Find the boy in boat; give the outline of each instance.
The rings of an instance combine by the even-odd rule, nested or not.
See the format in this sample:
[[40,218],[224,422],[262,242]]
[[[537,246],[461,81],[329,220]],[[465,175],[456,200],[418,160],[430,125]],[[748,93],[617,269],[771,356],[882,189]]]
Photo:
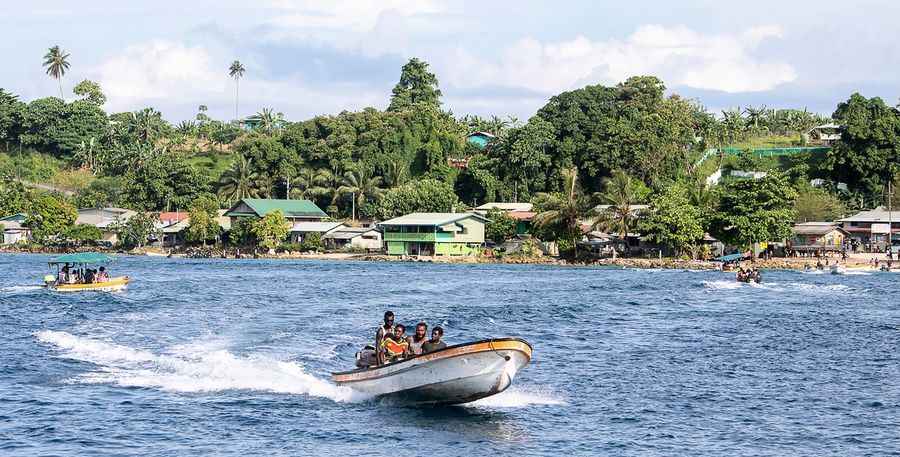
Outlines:
[[423,352],[422,347],[428,340],[426,336],[427,332],[427,324],[424,322],[419,322],[416,326],[414,335],[408,337],[407,340],[410,350],[410,354],[414,356],[421,355]]
[[409,344],[405,336],[405,327],[401,324],[397,324],[394,329],[394,333],[385,335],[381,342],[381,356],[383,360],[382,364],[401,360],[409,354]]
[[96,281],[99,282],[105,282],[109,281],[109,277],[108,273],[105,269],[105,267],[101,266],[98,273],[96,277]]
[[383,364],[384,362],[382,350],[382,341],[386,335],[393,335],[394,331],[394,314],[391,310],[384,313],[384,324],[379,327],[376,333],[375,342],[375,346],[377,353],[377,358],[378,364]]
[[436,326],[432,331],[431,338],[430,340],[422,344],[422,353],[425,354],[446,348],[448,346],[441,339],[444,333],[442,327]]

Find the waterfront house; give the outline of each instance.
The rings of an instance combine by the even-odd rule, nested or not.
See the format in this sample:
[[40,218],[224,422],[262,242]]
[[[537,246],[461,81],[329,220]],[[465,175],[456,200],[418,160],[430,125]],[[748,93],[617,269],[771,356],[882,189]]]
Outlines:
[[889,233],[893,234],[893,239],[897,241],[900,230],[900,211],[888,212],[882,205],[872,210],[862,211],[850,217],[839,219],[840,227],[847,232],[852,239],[868,250],[883,251],[887,243]]
[[289,241],[292,243],[301,243],[310,233],[318,233],[321,235],[325,235],[339,228],[345,227],[343,223],[339,222],[311,221],[301,221],[293,224],[289,232]]
[[323,239],[326,249],[334,250],[350,248],[364,249],[369,252],[382,250],[382,233],[374,228],[368,227],[340,227],[324,235]]
[[23,225],[26,218],[25,213],[19,213],[1,218],[0,219],[0,229],[2,229],[2,244],[7,245],[25,242],[31,239],[31,230]]
[[281,210],[287,220],[293,224],[299,222],[310,222],[321,221],[329,216],[310,200],[260,199],[245,198],[237,202],[224,214],[231,219],[232,225],[237,218],[246,217],[250,217],[261,218],[268,214],[277,210]]
[[797,252],[812,252],[841,251],[847,238],[850,234],[833,222],[807,222],[794,225],[792,230],[793,234],[788,243],[788,249]]
[[[159,220],[157,227],[162,235],[160,242],[163,247],[171,248],[181,246],[186,243],[186,231],[190,224],[190,220],[189,213],[160,213]],[[216,220],[223,234],[231,229],[231,219],[225,214],[228,210],[218,210]]]
[[518,203],[496,202],[489,202],[474,208],[474,212],[487,217],[487,213],[492,210],[498,210],[504,212],[516,221],[516,234],[521,235],[530,233],[532,221],[536,213],[532,211],[534,206],[530,203]]
[[383,237],[388,255],[421,255],[425,256],[442,255],[476,255],[484,243],[484,229],[488,219],[476,213],[413,213],[382,222],[377,225],[383,230]]
[[102,235],[100,240],[96,241],[111,245],[118,243],[118,236],[115,230],[115,226],[126,222],[137,213],[131,210],[121,208],[109,207],[101,208],[86,208],[77,210],[78,215],[75,223],[91,225],[100,229]]

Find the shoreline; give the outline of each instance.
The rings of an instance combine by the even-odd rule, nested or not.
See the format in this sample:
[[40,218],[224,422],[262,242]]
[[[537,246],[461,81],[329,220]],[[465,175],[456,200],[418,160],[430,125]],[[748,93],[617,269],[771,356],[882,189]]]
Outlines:
[[[339,261],[396,262],[410,262],[456,264],[476,264],[545,265],[575,267],[611,267],[641,269],[702,270],[721,270],[719,262],[707,260],[688,260],[672,258],[610,258],[585,261],[574,261],[552,257],[517,257],[513,256],[497,257],[472,256],[450,257],[401,257],[382,254],[354,253],[307,253],[291,252],[255,254],[243,254],[238,257],[232,254],[222,255],[221,250],[218,255],[196,256],[188,252],[172,253],[171,258],[194,258],[231,260],[240,259],[326,260]],[[0,248],[0,254],[60,254],[72,252],[103,252],[119,255],[155,257],[169,257],[164,251],[154,248],[145,248],[128,251],[119,251],[107,249],[22,249]],[[750,265],[763,270],[791,270],[804,271],[816,268],[819,258],[772,258],[742,261],[742,265]],[[879,271],[869,263],[873,257],[884,263],[883,255],[875,254],[855,254],[846,261],[837,263],[850,270],[857,271]]]

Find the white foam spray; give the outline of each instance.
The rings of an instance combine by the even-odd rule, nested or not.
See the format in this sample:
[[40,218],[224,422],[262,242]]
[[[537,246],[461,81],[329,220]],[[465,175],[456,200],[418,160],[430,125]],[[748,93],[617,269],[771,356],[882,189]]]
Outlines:
[[502,408],[518,408],[527,407],[533,405],[566,405],[565,399],[556,393],[545,389],[532,386],[516,386],[508,389],[494,396],[488,397],[463,405],[469,407]]
[[214,392],[232,390],[251,390],[290,394],[299,394],[325,398],[338,402],[354,402],[367,400],[368,396],[346,387],[340,387],[305,372],[302,366],[296,362],[282,361],[263,356],[240,357],[218,347],[212,347],[205,351],[203,345],[184,345],[173,348],[173,352],[161,354],[98,340],[76,336],[66,332],[45,330],[35,333],[37,339],[58,349],[63,357],[97,364],[98,370],[78,377],[74,382],[105,383],[123,386],[155,388],[167,391],[194,393]]

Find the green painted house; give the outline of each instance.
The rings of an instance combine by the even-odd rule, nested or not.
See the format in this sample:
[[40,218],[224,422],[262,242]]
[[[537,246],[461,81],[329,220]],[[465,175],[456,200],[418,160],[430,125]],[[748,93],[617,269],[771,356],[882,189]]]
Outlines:
[[378,224],[383,232],[383,237],[388,255],[411,255],[434,256],[450,255],[455,256],[476,255],[484,242],[485,224],[490,220],[476,213],[414,213],[385,221]]
[[234,204],[225,214],[234,223],[236,218],[247,217],[256,217],[260,218],[268,214],[277,210],[281,210],[287,220],[292,223],[306,221],[320,221],[328,217],[326,213],[319,208],[316,204],[308,200],[267,199],[257,199],[245,198]]

